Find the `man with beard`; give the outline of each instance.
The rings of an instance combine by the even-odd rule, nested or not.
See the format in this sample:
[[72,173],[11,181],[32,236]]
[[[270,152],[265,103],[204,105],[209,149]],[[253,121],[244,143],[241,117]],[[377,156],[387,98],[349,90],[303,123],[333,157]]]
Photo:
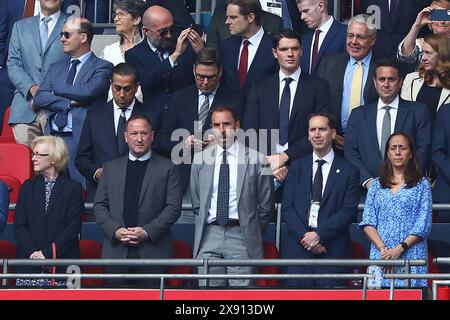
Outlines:
[[145,11],[143,18],[143,29],[146,39],[125,53],[125,61],[134,64],[138,70],[143,94],[144,104],[149,113],[154,130],[158,131],[159,123],[159,118],[162,110],[167,109],[172,92],[194,83],[192,71],[192,66],[194,62],[194,52],[197,52],[204,47],[204,40],[193,29],[189,28],[182,31],[176,42],[176,46],[173,46],[173,28],[174,24],[172,14],[166,9],[160,6],[152,6]]

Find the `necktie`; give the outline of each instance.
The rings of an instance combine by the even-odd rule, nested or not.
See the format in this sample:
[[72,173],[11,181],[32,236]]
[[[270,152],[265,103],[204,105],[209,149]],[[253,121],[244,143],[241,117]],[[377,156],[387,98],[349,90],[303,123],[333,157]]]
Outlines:
[[243,45],[243,46],[240,58],[238,71],[239,75],[240,87],[242,89],[244,85],[246,77],[248,66],[248,45],[251,43],[247,40],[244,40]]
[[35,0],[24,0],[26,1],[24,7],[23,18],[31,17],[34,16]]
[[282,93],[279,110],[279,131],[280,129],[279,138],[279,142],[281,146],[288,142],[289,117],[290,105],[291,95],[290,88],[290,84],[293,79],[291,78],[284,78],[285,86]]
[[327,161],[323,160],[316,160],[318,167],[313,181],[312,196],[312,201],[314,202],[318,202],[320,203],[322,198],[323,178],[322,168],[323,164]]
[[45,16],[40,20],[43,22],[40,26],[40,33],[41,47],[41,51],[44,52],[48,39],[48,24],[51,19],[50,17]]
[[381,151],[382,159],[384,159],[385,155],[385,153],[386,143],[391,134],[391,118],[390,111],[388,111],[392,108],[389,106],[384,106],[383,109],[385,109],[385,113],[383,118],[381,136]]
[[318,52],[319,36],[319,35],[321,31],[320,29],[316,29],[315,31],[314,38],[312,55],[311,59],[310,74],[313,74],[315,66],[316,66]]
[[363,68],[362,61],[357,61],[357,66],[353,74],[351,85],[350,101],[349,110],[349,115],[354,108],[360,106],[361,102],[360,103],[361,97],[362,86],[363,76]]
[[124,155],[126,153],[127,147],[124,136],[126,120],[126,112],[128,109],[126,106],[125,108],[121,108],[121,112],[118,123],[116,136],[119,155],[120,156]]
[[163,52],[157,49],[155,50],[157,51],[155,51],[157,55],[161,62],[162,61],[164,60],[164,57]]
[[206,93],[201,94],[204,95],[205,99],[202,104],[200,108],[200,110],[198,114],[199,124],[200,128],[199,126],[200,131],[202,131],[207,117],[208,115],[210,106],[209,101],[209,95],[210,94]]
[[227,162],[227,153],[224,149],[223,153],[222,162],[220,166],[218,187],[216,221],[222,226],[226,225],[228,221],[229,213],[229,165]]
[[[66,112],[58,112],[55,116],[54,118],[54,122],[60,132],[67,124],[68,116]],[[79,60],[75,59],[71,61],[71,65],[67,78],[66,83],[72,85],[76,74],[76,70],[77,66],[80,62]]]

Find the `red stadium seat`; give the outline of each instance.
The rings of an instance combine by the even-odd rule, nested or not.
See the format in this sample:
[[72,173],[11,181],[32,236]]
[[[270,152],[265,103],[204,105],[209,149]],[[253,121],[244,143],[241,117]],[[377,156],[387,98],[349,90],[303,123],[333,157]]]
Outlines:
[[[279,259],[280,255],[278,249],[274,244],[269,241],[263,240],[264,259]],[[272,287],[279,286],[280,282],[279,279],[256,279],[256,285],[262,287],[267,287],[271,286]],[[280,266],[264,266],[258,268],[258,274],[280,274]]]
[[0,134],[0,143],[14,143],[12,144],[16,143],[14,137],[12,136],[1,136]]
[[[190,245],[184,241],[180,240],[173,240],[173,253],[174,259],[192,259],[192,253],[193,251]],[[192,266],[171,266],[168,270],[169,273],[174,274],[192,274],[193,270]],[[168,285],[174,287],[180,287],[184,284],[190,283],[182,279],[168,279]]]
[[[1,180],[7,185],[10,192],[10,196],[9,197],[10,203],[16,203],[18,198],[19,191],[22,184],[20,182],[17,178],[11,176],[5,175],[0,175],[0,180]],[[11,224],[14,220],[14,210],[10,210],[8,215],[8,219],[7,222]]]
[[[5,240],[0,240],[0,259],[15,259],[16,255],[16,245],[13,243],[9,241]],[[8,282],[11,287],[15,284],[15,279],[10,279]],[[8,272],[12,272],[12,268],[10,266]],[[0,277],[0,282],[1,284],[2,280]]]
[[8,175],[16,177],[22,184],[28,179],[33,176],[34,172],[31,160],[31,150],[27,145],[17,144],[5,143],[0,145],[0,175]]
[[10,106],[8,106],[5,111],[3,119],[2,129],[1,136],[6,137],[13,137],[13,141],[14,140],[14,136],[13,133],[12,128],[8,123],[10,112]]
[[[92,240],[83,240],[85,239],[79,241],[80,247],[80,255],[81,259],[101,259],[102,245],[96,241]],[[81,283],[83,287],[88,286],[102,287],[104,285],[104,281],[101,279],[82,279]],[[101,266],[84,266],[81,268],[83,273],[87,273],[100,274],[104,273],[104,268]]]

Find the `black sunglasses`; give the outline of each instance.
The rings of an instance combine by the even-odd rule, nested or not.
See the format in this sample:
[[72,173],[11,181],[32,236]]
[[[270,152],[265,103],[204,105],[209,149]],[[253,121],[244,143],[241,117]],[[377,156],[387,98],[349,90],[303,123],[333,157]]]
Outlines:
[[[60,37],[66,37],[64,38],[68,39],[75,33],[70,33],[66,31],[67,32],[60,32]],[[86,33],[84,32],[77,32],[78,34],[82,33]]]

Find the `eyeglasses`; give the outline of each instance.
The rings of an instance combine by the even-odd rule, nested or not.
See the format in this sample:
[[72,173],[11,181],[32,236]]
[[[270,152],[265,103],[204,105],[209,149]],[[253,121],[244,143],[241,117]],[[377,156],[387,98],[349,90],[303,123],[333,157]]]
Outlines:
[[173,26],[166,28],[163,29],[159,31],[156,31],[147,26],[144,26],[145,29],[152,30],[154,32],[159,33],[159,37],[161,38],[165,37],[168,33],[170,33],[172,34],[174,29]]
[[204,81],[206,79],[209,81],[214,81],[218,78],[218,74],[212,75],[204,75],[195,73],[195,75],[196,79],[200,81]]
[[112,18],[115,19],[116,17],[120,19],[121,19],[128,14],[130,13],[126,12],[113,12],[112,14]]
[[49,156],[49,154],[47,153],[41,153],[33,151],[32,153],[32,157],[41,158]]
[[[70,33],[66,31],[64,32],[60,32],[60,37],[65,37],[66,39],[70,39],[70,37],[75,33]],[[82,33],[86,33],[84,32],[75,32],[79,34]]]
[[368,38],[372,36],[370,35],[363,35],[359,34],[347,33],[347,39],[352,39],[356,38],[358,40],[366,40]]

